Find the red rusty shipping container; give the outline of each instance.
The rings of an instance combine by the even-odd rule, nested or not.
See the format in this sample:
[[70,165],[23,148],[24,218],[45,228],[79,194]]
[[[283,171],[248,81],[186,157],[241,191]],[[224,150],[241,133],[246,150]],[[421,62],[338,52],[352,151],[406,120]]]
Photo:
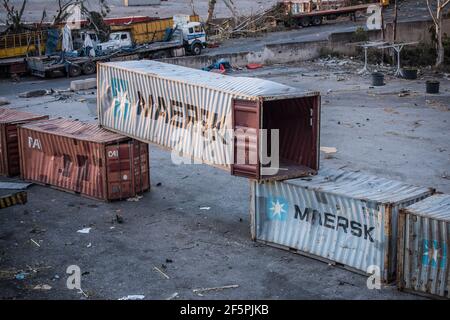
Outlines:
[[25,180],[52,186],[56,188],[77,193],[92,198],[104,200],[116,200],[132,197],[150,188],[148,145],[139,141],[104,129],[95,124],[58,118],[35,123],[26,124],[19,127],[19,144],[21,159],[21,177]]
[[0,108],[0,175],[15,176],[20,174],[19,156],[17,132],[17,125],[29,122],[48,119],[48,116],[44,115],[38,115],[26,112],[23,112],[12,109],[4,108]]

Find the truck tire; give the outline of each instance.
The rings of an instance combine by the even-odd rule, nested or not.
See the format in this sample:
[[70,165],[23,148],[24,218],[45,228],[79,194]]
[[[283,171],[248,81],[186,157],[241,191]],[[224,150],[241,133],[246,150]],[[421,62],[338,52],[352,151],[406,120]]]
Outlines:
[[96,67],[95,63],[91,62],[86,62],[88,63],[83,64],[82,69],[83,74],[88,75],[92,74],[96,72]]
[[80,66],[73,64],[69,66],[69,68],[68,72],[70,77],[77,77],[81,75],[82,70],[81,70]]
[[312,23],[312,25],[317,26],[321,25],[323,20],[321,16],[314,16],[311,21]]
[[299,25],[302,27],[308,27],[310,24],[310,18],[308,17],[304,17],[299,20]]
[[191,51],[193,55],[200,55],[202,51],[202,45],[199,43],[197,43],[192,46]]

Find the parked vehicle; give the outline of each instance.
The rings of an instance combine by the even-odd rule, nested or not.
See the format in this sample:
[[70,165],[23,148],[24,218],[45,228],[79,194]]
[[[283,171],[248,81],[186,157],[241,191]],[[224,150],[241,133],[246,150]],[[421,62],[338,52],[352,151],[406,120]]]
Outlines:
[[[122,32],[114,33],[113,40],[100,44],[96,51],[98,55],[92,57],[88,56],[77,57],[67,56],[64,53],[58,56],[42,57],[31,57],[26,59],[29,69],[33,75],[41,77],[53,77],[66,75],[70,77],[76,77],[82,74],[88,75],[96,73],[97,62],[119,61],[128,60],[137,60],[145,58],[152,59],[157,59],[171,57],[184,56],[186,52],[194,54],[200,54],[202,48],[205,44],[206,39],[204,34],[193,32],[184,36],[181,29],[175,29],[172,33],[169,41],[155,42],[147,44],[137,45],[132,44],[129,32]],[[186,42],[185,38],[191,38]],[[197,34],[201,38],[196,38]]]
[[302,27],[317,26],[322,24],[323,20],[334,20],[342,16],[349,16],[354,19],[357,12],[365,12],[370,5],[377,4],[384,6],[389,4],[389,0],[380,0],[358,5],[350,5],[350,2],[346,0],[287,0],[283,2],[285,10],[285,23],[290,24],[296,24]]
[[[115,31],[110,34],[109,41],[98,43],[98,36],[91,31],[77,32],[76,42],[78,50],[71,52],[61,52],[57,55],[33,57],[26,58],[28,68],[33,75],[41,77],[52,77],[63,76],[76,77],[82,74],[88,75],[96,73],[96,63],[101,62],[144,59],[142,58],[154,59],[183,56],[187,54],[199,55],[206,46],[206,33],[201,23],[197,21],[199,16],[175,16],[174,18],[158,20],[143,21],[127,25],[114,26]],[[92,51],[86,52],[82,44],[88,34],[91,39],[93,46]],[[169,27],[163,30],[169,23],[174,23]],[[143,34],[142,29],[149,30]],[[158,39],[162,41],[152,41]],[[95,55],[90,53],[95,51]]]
[[[206,33],[201,22],[190,22],[180,26],[174,26],[169,35],[173,38],[173,33],[176,33],[178,37],[181,36],[182,44],[186,51],[192,54],[197,55],[201,54],[203,48],[206,47]],[[102,53],[107,53],[126,48],[132,48],[141,44],[137,39],[140,39],[134,36],[133,32],[134,28],[129,31],[112,32],[109,37],[109,41],[98,44],[98,48]]]
[[[75,52],[61,53],[61,36],[63,25],[52,26],[48,25],[34,26],[38,31],[31,31],[20,34],[9,34],[0,36],[0,72],[5,75],[26,73],[30,70],[32,74],[42,77],[50,77],[66,75],[71,76],[77,76],[82,73],[87,74],[95,73],[95,65],[99,61],[129,60],[143,58],[160,58],[188,54],[199,54],[206,43],[206,36],[197,15],[179,15],[169,18],[162,19],[147,17],[129,17],[104,19],[105,24],[109,26],[113,34],[120,33],[120,37],[124,37],[120,44],[112,47],[113,52],[105,53],[97,52],[96,57],[89,58],[87,53],[83,52],[86,36],[89,35],[93,45],[94,51],[100,42],[99,37],[95,31],[89,28],[88,22],[84,20],[80,21],[81,30],[72,30],[72,42]],[[176,43],[171,43],[174,39],[173,32],[171,38],[167,38],[167,29],[175,29],[174,26],[179,26],[183,33],[182,38],[185,42],[180,45]],[[185,24],[194,23],[186,29]]]

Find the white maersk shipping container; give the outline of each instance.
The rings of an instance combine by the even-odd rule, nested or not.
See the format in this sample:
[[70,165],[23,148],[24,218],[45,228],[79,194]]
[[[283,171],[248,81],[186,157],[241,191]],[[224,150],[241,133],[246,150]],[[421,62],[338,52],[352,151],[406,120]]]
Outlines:
[[399,209],[421,200],[431,195],[434,190],[355,172],[349,172],[328,169],[319,171],[318,175],[314,177],[272,182],[262,184],[255,182],[251,182],[251,200],[250,207],[252,238],[264,243],[339,264],[361,273],[372,273],[378,271],[382,281],[387,282],[394,279],[396,267],[397,228]]
[[398,276],[398,284],[400,289],[439,298],[450,298],[450,277],[449,256],[448,251],[450,247],[450,195],[438,194],[421,201],[401,210],[399,225]]
[[157,144],[175,151],[172,155],[174,161],[184,162],[205,163],[231,170],[232,174],[260,180],[278,180],[315,174],[319,167],[320,93],[302,90],[270,81],[253,78],[227,76],[165,63],[147,60],[135,61],[113,62],[98,64],[98,116],[101,125],[108,129],[143,141]]

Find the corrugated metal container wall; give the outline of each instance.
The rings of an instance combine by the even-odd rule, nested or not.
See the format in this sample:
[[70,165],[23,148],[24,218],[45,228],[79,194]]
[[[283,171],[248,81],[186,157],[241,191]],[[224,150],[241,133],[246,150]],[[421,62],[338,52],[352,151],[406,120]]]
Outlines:
[[88,197],[104,200],[116,200],[132,197],[139,193],[148,190],[150,186],[149,175],[149,160],[148,145],[133,139],[102,129],[95,124],[68,120],[59,118],[35,123],[26,124],[19,127],[19,145],[21,157],[21,177],[26,180],[81,194]]
[[[100,124],[106,128],[145,141],[176,150],[179,154],[197,161],[232,170],[233,174],[261,180],[268,179],[284,179],[314,174],[319,166],[320,96],[319,92],[307,92],[270,81],[252,78],[226,76],[189,68],[147,60],[138,61],[114,62],[99,64],[98,73],[98,112]],[[265,129],[270,130],[275,129],[279,130],[280,162],[280,170],[275,174],[264,176],[263,164],[259,162],[250,163],[248,154],[262,151],[262,133]],[[234,157],[242,150],[247,156],[245,164],[238,164]],[[249,135],[247,140],[238,139],[235,143],[234,132],[242,132]],[[273,140],[268,138],[268,145]]]
[[17,132],[17,125],[39,120],[48,119],[48,116],[44,115],[38,115],[6,108],[0,108],[0,175],[15,176],[20,174],[19,155]]
[[252,238],[265,243],[294,251],[298,253],[341,264],[350,269],[363,273],[370,273],[367,268],[378,268],[383,282],[388,282],[394,278],[396,269],[397,226],[399,209],[421,200],[431,195],[435,191],[361,173],[328,169],[319,171],[315,177],[260,184],[251,183],[251,197],[250,212],[252,224]]
[[443,297],[450,298],[450,278],[449,257],[448,252],[450,245],[450,195],[435,195],[401,210],[399,224],[398,283],[400,289],[436,297]]

